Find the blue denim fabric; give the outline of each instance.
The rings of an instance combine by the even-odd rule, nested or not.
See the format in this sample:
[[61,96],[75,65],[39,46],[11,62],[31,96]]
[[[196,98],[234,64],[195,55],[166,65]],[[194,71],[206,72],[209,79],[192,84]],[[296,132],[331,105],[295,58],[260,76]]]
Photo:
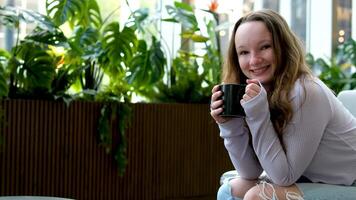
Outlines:
[[228,183],[228,181],[224,183],[220,186],[220,187],[217,194],[217,200],[242,200],[242,199],[235,197],[232,196],[231,191],[231,187]]
[[343,186],[326,184],[314,183],[298,183],[296,184],[304,195],[304,197],[303,195],[304,200],[356,200],[356,182],[351,186]]

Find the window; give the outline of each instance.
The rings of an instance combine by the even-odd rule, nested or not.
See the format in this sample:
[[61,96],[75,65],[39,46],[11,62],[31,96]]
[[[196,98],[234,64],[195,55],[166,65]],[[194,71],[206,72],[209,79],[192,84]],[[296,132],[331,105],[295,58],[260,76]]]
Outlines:
[[[0,5],[16,6],[25,9],[33,10],[41,13],[45,13],[45,0],[0,0]],[[0,48],[4,49],[5,48],[9,50],[10,50],[13,45],[13,44],[16,39],[16,34],[13,29],[4,27],[4,26],[0,24]],[[26,34],[27,33],[33,30],[34,26],[34,25],[22,23],[20,25],[20,38],[23,38]]]
[[306,43],[306,15],[307,17],[306,10],[307,12],[306,4],[306,0],[294,0],[292,1],[291,2],[291,20],[290,24],[291,28],[296,35],[302,40],[305,45]]
[[263,3],[263,8],[270,9],[278,12],[279,10],[279,0],[264,0]]
[[351,38],[351,34],[352,6],[352,0],[338,0],[334,2],[336,3],[334,12],[336,12],[336,17],[335,21],[336,21],[333,28],[333,50],[335,51],[338,45],[339,45]]
[[[5,48],[5,28],[1,23],[0,25],[0,48],[3,49]],[[5,5],[5,1],[7,0],[0,0],[0,5]]]

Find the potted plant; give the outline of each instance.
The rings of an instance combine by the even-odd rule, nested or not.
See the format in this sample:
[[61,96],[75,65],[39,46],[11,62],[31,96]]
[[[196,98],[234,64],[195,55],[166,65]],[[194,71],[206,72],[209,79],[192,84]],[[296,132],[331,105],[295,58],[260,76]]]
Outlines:
[[[210,20],[206,25],[210,34],[203,36],[195,23],[193,8],[181,3],[175,3],[174,7],[167,7],[174,19],[172,23],[186,23],[178,20],[183,17],[194,17],[181,36],[187,38],[193,37],[192,42],[204,44],[207,53],[203,55],[195,54],[193,50],[182,50],[176,58],[168,58],[162,49],[159,37],[147,31],[145,22],[149,16],[146,8],[133,11],[127,23],[121,24],[103,19],[96,0],[84,1],[80,0],[70,1],[48,0],[46,4],[48,16],[31,11],[10,7],[0,7],[0,22],[18,30],[20,21],[37,24],[36,28],[24,38],[16,42],[14,48],[9,52],[0,50],[0,87],[5,89],[0,91],[6,124],[4,142],[7,150],[19,149],[18,144],[24,144],[23,149],[11,159],[30,170],[20,169],[21,177],[9,172],[2,180],[1,185],[12,185],[0,189],[1,195],[18,193],[31,193],[37,189],[12,187],[17,181],[28,182],[38,188],[36,194],[65,196],[82,199],[131,199],[138,195],[143,198],[176,198],[188,195],[207,195],[214,196],[218,181],[213,182],[222,172],[232,167],[226,156],[220,156],[224,150],[218,137],[216,126],[209,116],[207,104],[211,85],[218,81],[221,61],[215,42],[209,41],[216,36],[214,30],[215,24]],[[163,81],[166,71],[165,66],[167,58],[174,60],[169,83]],[[134,93],[144,96],[151,104],[129,104]],[[102,155],[92,144],[97,137],[105,151],[113,155],[110,159]],[[68,187],[51,188],[51,179],[67,184]],[[31,165],[40,159],[50,161],[47,168],[39,164],[35,166]],[[137,186],[130,184],[137,179],[143,179],[138,183],[141,193],[137,194]],[[185,185],[182,195],[176,188],[175,184]],[[47,171],[64,171],[64,177]],[[202,182],[210,184],[200,187],[189,187]],[[179,102],[182,104],[160,104],[156,102]],[[47,172],[48,180],[45,175],[41,180],[35,179]],[[173,174],[179,175],[179,179],[168,178]],[[69,31],[61,30],[65,24],[69,27]],[[0,154],[0,160],[11,154]],[[32,172],[39,175],[30,180]],[[93,178],[97,182],[95,187],[91,186]],[[116,160],[115,169],[109,164]],[[133,126],[127,126],[131,118]],[[91,134],[98,131],[96,138]],[[208,166],[201,170],[200,165]],[[129,161],[131,167],[125,168]],[[122,178],[115,176],[118,172]],[[39,148],[46,151],[35,151]],[[203,62],[195,62],[197,58]],[[103,194],[103,190],[111,192]],[[193,143],[198,140],[200,145]],[[32,101],[22,99],[37,99]]]

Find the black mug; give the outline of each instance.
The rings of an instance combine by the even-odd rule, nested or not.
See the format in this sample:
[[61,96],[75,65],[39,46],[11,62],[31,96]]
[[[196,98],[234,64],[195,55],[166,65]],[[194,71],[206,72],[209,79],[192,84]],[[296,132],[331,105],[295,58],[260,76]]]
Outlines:
[[243,117],[246,115],[242,106],[241,105],[240,101],[245,93],[246,84],[220,84],[220,89],[223,93],[221,97],[223,101],[223,111],[220,115],[220,116],[227,117]]

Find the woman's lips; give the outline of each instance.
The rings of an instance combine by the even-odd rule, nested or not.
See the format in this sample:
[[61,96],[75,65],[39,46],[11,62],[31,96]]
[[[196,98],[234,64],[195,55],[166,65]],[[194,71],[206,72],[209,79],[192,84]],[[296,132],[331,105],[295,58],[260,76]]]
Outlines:
[[269,65],[266,66],[250,70],[253,75],[257,76],[262,74],[268,70],[269,66]]

